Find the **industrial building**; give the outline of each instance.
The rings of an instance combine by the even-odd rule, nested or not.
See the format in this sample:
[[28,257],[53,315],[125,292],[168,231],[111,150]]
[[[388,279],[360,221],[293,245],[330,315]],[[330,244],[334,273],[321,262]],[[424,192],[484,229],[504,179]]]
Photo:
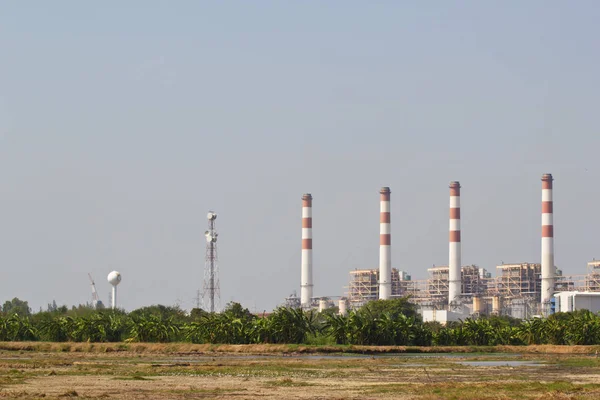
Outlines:
[[594,312],[600,311],[600,293],[596,292],[581,292],[573,291],[575,292],[568,291],[570,292],[562,292],[554,294],[555,305],[554,310],[556,312],[570,312],[582,310],[588,310]]
[[[379,192],[379,222],[380,228],[379,269],[358,269],[351,271],[347,293],[339,310],[355,309],[373,300],[409,296],[411,302],[417,304],[425,320],[441,318],[447,321],[482,314],[508,315],[518,318],[528,318],[535,315],[548,315],[564,304],[585,298],[581,293],[600,292],[600,261],[589,261],[587,274],[579,276],[564,276],[554,263],[553,184],[552,174],[543,174],[541,180],[541,263],[509,263],[496,266],[496,278],[487,269],[474,265],[462,266],[461,231],[461,185],[457,180],[449,183],[449,230],[448,265],[434,266],[428,269],[429,277],[423,280],[412,280],[410,275],[403,271],[391,267],[391,191],[389,187],[382,187]],[[294,295],[287,299],[285,303],[308,308],[325,307],[325,300],[330,301],[331,296],[326,298],[313,297],[312,267],[312,196],[306,193],[302,198],[302,247],[301,290],[300,300]],[[562,293],[578,293],[569,296]]]
[[[475,265],[461,266],[461,292],[460,297],[461,311],[476,315],[487,314],[509,315],[518,318],[525,318],[540,314],[541,288],[541,263],[511,263],[496,266],[497,276],[493,277],[486,269]],[[449,266],[434,266],[427,269],[430,278],[423,280],[411,280],[409,273],[392,268],[392,291],[391,298],[406,296],[410,296],[412,302],[417,303],[424,314],[428,310],[438,310],[435,315],[439,318],[443,313],[438,312],[448,308],[449,288]],[[347,294],[348,302],[351,309],[360,307],[368,302],[379,298],[378,269],[358,269],[349,272],[349,282]],[[558,293],[575,291],[600,293],[600,261],[593,261],[588,264],[588,274],[583,276],[563,276],[562,271],[555,267],[554,292]]]
[[[348,302],[351,308],[357,308],[372,300],[376,300],[380,298],[379,269],[364,269],[358,270],[350,271],[350,283],[348,287]],[[391,293],[388,298],[400,297],[414,293],[413,283],[411,280],[411,276],[406,273],[395,268],[391,268]]]

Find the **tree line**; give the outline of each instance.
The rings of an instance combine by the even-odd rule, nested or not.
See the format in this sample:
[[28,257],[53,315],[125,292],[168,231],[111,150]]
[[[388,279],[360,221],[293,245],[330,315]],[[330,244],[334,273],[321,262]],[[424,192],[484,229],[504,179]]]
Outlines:
[[343,316],[337,315],[336,308],[320,312],[280,307],[268,315],[255,316],[238,303],[230,303],[222,313],[209,313],[197,308],[188,314],[177,307],[157,306],[146,307],[127,313],[121,310],[94,310],[88,307],[80,307],[69,310],[65,307],[51,307],[48,311],[32,314],[24,302],[15,302],[20,307],[3,307],[0,316],[0,341],[102,342],[175,342],[241,344],[263,343],[294,344],[386,345],[427,346],[468,346],[545,344],[562,345],[600,345],[600,316],[586,310],[570,313],[558,313],[545,318],[536,318],[523,321],[500,316],[469,318],[443,326],[438,323],[423,323],[414,306],[405,298],[398,299],[374,301]]

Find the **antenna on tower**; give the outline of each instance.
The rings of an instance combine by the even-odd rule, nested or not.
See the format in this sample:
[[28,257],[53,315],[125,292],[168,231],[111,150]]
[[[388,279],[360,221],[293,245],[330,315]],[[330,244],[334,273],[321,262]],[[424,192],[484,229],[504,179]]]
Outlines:
[[197,309],[201,308],[202,294],[202,292],[199,288],[196,292],[196,296],[193,299],[195,303]]
[[207,215],[209,229],[205,232],[206,246],[205,268],[204,275],[203,293],[202,294],[205,310],[211,312],[215,312],[216,308],[220,307],[220,287],[218,275],[217,252],[217,240],[218,234],[215,227],[215,222],[217,215],[214,211],[209,211]]

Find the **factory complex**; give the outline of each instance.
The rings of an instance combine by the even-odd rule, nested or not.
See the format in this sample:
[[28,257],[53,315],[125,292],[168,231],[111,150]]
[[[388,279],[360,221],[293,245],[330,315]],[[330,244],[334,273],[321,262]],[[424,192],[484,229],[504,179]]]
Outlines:
[[587,263],[587,274],[566,276],[554,265],[553,184],[552,174],[543,174],[542,179],[541,232],[541,263],[523,262],[497,265],[497,277],[492,277],[491,272],[476,265],[461,265],[460,182],[452,181],[449,186],[449,240],[448,265],[428,268],[429,278],[422,280],[412,280],[410,274],[392,267],[391,254],[391,191],[388,186],[380,189],[380,241],[379,268],[354,270],[349,272],[349,282],[345,296],[314,297],[313,289],[312,194],[302,195],[302,244],[301,267],[301,298],[294,295],[286,298],[286,305],[291,307],[314,308],[323,309],[337,306],[340,314],[344,314],[350,309],[356,309],[371,301],[379,299],[383,300],[408,296],[409,301],[417,305],[425,321],[437,321],[443,323],[480,315],[505,315],[522,319],[581,309],[588,309],[595,312],[600,311],[600,261],[593,260]]

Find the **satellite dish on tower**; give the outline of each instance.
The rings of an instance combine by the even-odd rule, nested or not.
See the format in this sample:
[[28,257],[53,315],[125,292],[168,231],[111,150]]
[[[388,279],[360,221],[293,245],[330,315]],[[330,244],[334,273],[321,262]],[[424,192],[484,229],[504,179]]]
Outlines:
[[211,211],[209,211],[207,215],[207,219],[211,221],[216,219],[217,218],[217,214]]
[[213,242],[213,243],[217,241],[217,236],[219,235],[215,232],[211,231],[207,231],[206,230],[205,235],[207,242]]
[[116,271],[111,271],[113,272],[110,272],[107,278],[108,282],[113,286],[112,293],[112,308],[115,309],[117,308],[117,286],[121,281],[122,277],[120,273]]

